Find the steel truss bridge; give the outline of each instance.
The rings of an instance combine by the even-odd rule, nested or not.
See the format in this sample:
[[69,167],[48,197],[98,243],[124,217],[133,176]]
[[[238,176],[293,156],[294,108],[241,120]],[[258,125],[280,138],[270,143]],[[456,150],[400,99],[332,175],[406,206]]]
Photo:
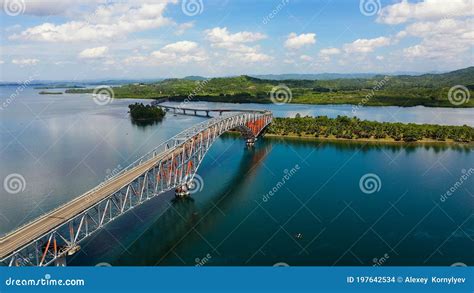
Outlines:
[[[32,266],[65,265],[66,256],[71,255],[78,251],[80,242],[93,234],[118,217],[149,200],[161,194],[174,189],[177,196],[186,196],[196,173],[205,155],[219,136],[227,131],[236,130],[242,134],[248,145],[252,145],[272,121],[272,113],[268,111],[245,111],[233,110],[236,112],[209,110],[220,112],[220,116],[202,122],[178,134],[160,145],[121,171],[113,177],[103,182],[91,190],[65,204],[9,233],[0,239],[0,264],[8,266]],[[177,111],[182,111],[186,114],[196,113],[194,110],[207,112],[202,109],[193,109],[187,113],[183,108],[176,107]]]

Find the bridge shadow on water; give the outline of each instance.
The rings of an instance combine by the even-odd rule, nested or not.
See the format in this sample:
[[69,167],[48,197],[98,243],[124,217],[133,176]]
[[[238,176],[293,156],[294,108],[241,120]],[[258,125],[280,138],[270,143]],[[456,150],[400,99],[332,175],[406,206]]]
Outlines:
[[[262,139],[253,148],[245,149],[240,157],[237,169],[232,171],[233,177],[223,185],[219,184],[216,189],[209,191],[205,188],[201,191],[186,198],[178,199],[174,197],[174,190],[163,194],[138,208],[131,214],[126,214],[106,227],[106,231],[101,232],[83,245],[86,249],[75,255],[72,262],[68,260],[71,265],[87,265],[105,262],[120,266],[139,266],[170,265],[169,258],[173,258],[172,265],[196,265],[195,258],[180,261],[175,259],[174,249],[180,245],[192,245],[198,241],[207,241],[200,237],[200,232],[215,228],[224,214],[240,198],[235,198],[231,192],[243,187],[258,169],[267,155],[271,150],[271,143]],[[234,147],[243,148],[245,144],[240,137],[236,137],[232,134],[220,138],[224,141],[234,140],[239,142],[230,142]],[[204,182],[212,182],[215,178],[209,178],[203,175]],[[204,164],[197,173],[206,173]],[[155,213],[155,216],[146,217],[142,215]],[[195,256],[200,256],[198,251]],[[147,210],[143,214],[142,210]]]
[[[220,137],[204,160],[198,172],[203,178],[206,187],[201,191],[185,199],[174,199],[174,192],[165,193],[118,219],[84,244],[85,249],[77,254],[72,264],[93,265],[99,262],[108,262],[114,265],[125,266],[182,265],[195,266],[208,254],[212,255],[212,260],[206,265],[229,265],[244,264],[249,250],[237,247],[244,245],[259,233],[259,227],[263,222],[253,222],[249,219],[247,229],[241,240],[238,236],[231,237],[223,246],[219,246],[235,226],[234,219],[242,220],[252,208],[248,209],[249,205],[254,204],[253,186],[258,185],[259,176],[266,163],[271,169],[270,160],[274,163],[275,158],[292,162],[288,156],[296,151],[312,156],[308,159],[323,163],[305,174],[316,186],[325,180],[324,174],[332,170],[328,160],[324,156],[330,155],[330,159],[341,160],[344,156],[348,157],[356,151],[369,153],[372,158],[385,158],[386,153],[405,154],[400,156],[419,158],[421,151],[466,153],[471,152],[472,148],[452,145],[430,144],[397,144],[315,140],[268,138],[260,139],[253,148],[244,150],[244,142],[237,134],[227,134]],[[330,219],[340,211],[342,200],[354,201],[354,205],[364,218],[370,218],[375,208],[386,207],[382,204],[388,199],[395,201],[404,190],[393,187],[389,179],[384,180],[384,191],[397,190],[386,194],[386,200],[381,196],[371,198],[367,196],[351,197],[354,192],[349,185],[359,184],[360,174],[366,172],[349,168],[346,175],[348,184],[335,184],[335,190],[329,189],[323,192],[337,197],[323,195],[312,208],[323,214],[327,214]],[[292,265],[299,263],[308,265],[325,263],[332,264],[342,252],[332,247],[331,243],[349,241],[351,235],[342,237],[338,233],[326,232],[327,237],[316,246],[322,255],[316,254],[306,258],[298,256]],[[269,265],[268,257],[255,257],[249,265]],[[349,214],[339,219],[341,226],[335,226],[334,231],[346,226],[353,220]],[[302,231],[307,224],[307,217],[294,225],[297,232]],[[288,256],[289,251],[275,249],[274,253],[279,257]],[[323,174],[322,179],[312,178],[312,172]],[[383,238],[393,238],[391,243],[398,240],[391,232]],[[352,260],[344,258],[340,263],[353,264]],[[286,202],[281,208],[281,215],[288,207]],[[382,178],[390,178],[388,173],[380,173]],[[402,209],[409,214],[410,205]],[[248,211],[239,215],[239,208]],[[402,219],[409,224],[409,216]],[[310,232],[305,232],[309,242]],[[373,251],[367,251],[368,256],[372,256]],[[280,209],[273,210],[277,216]],[[417,205],[427,204],[424,200]],[[261,215],[258,220],[266,220]],[[271,159],[266,158],[272,152]],[[319,150],[313,153],[314,147]],[[414,196],[410,201],[418,199]],[[349,178],[355,172],[354,178]],[[315,225],[312,230],[318,230]],[[290,147],[294,150],[287,152]],[[354,168],[361,168],[356,164]],[[395,165],[390,168],[399,168]]]
[[[197,241],[208,241],[201,237],[200,231],[208,231],[217,225],[227,209],[240,199],[232,197],[231,190],[237,190],[246,184],[247,180],[257,171],[266,155],[271,151],[271,143],[262,141],[253,148],[245,150],[233,178],[218,190],[204,196],[206,189],[187,198],[181,199],[172,198],[168,203],[169,207],[148,229],[142,236],[129,247],[126,251],[115,260],[118,265],[167,265],[167,257],[177,257],[174,253],[174,249],[180,245],[191,245]],[[196,265],[195,258],[171,263],[173,265]],[[203,201],[198,207],[195,201]],[[204,181],[213,179],[204,177]],[[201,256],[197,251],[195,256]],[[213,248],[209,247],[210,253]]]

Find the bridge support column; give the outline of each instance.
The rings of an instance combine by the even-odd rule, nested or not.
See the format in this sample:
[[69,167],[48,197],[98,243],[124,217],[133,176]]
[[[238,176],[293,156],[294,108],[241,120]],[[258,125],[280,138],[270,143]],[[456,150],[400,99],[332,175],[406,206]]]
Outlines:
[[210,117],[209,112],[210,111],[206,111],[206,117]]
[[189,190],[188,189],[187,185],[182,185],[184,186],[177,187],[175,190],[175,197],[180,198],[184,198],[189,196],[190,194]]
[[253,147],[255,144],[256,139],[254,138],[248,138],[246,141],[246,146],[249,147]]
[[63,257],[58,258],[54,261],[54,265],[60,267],[58,266],[65,267],[67,262],[66,261],[66,256],[61,256]]

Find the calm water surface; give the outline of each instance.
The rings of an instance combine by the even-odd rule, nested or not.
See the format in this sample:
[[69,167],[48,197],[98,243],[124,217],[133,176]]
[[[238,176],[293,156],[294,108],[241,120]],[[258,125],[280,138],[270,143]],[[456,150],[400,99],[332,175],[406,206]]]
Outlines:
[[[119,265],[272,265],[281,261],[293,265],[402,265],[448,265],[458,262],[474,266],[474,175],[464,181],[449,198],[443,201],[439,198],[457,183],[465,171],[474,168],[474,149],[466,147],[385,145],[356,143],[328,143],[300,140],[260,139],[254,149],[249,150],[238,136],[226,135],[218,140],[207,155],[198,173],[203,179],[203,190],[188,199],[176,201],[172,193],[162,195],[122,217],[82,244],[82,250],[67,261],[71,265],[93,265],[103,262]],[[22,174],[26,182],[25,192],[10,194],[0,187],[0,233],[5,233],[88,190],[171,136],[204,119],[196,117],[168,115],[161,123],[145,127],[132,124],[127,114],[128,100],[117,100],[106,106],[97,106],[89,95],[39,96],[37,90],[27,89],[0,111],[0,180],[12,173]],[[440,123],[436,117],[440,116],[446,124],[474,124],[472,110],[382,107],[359,109],[362,118],[390,122],[394,115],[403,122]],[[297,113],[303,114],[337,116],[351,111],[351,106],[252,105],[229,105],[192,102],[192,106],[224,108],[234,107],[269,108],[278,116],[293,116]],[[363,193],[359,185],[360,178],[370,172],[380,177],[380,190],[372,194]],[[0,102],[4,102],[14,88],[2,87],[0,91]],[[283,176],[296,165],[300,168],[282,185]],[[272,197],[267,194],[276,188]]]
[[336,117],[339,115],[343,115],[351,117],[356,116],[364,120],[368,120],[384,122],[395,122],[425,124],[458,125],[467,125],[474,126],[474,109],[435,108],[419,106],[415,107],[400,107],[396,106],[376,107],[362,107],[353,111],[353,105],[311,105],[289,104],[282,105],[266,104],[234,104],[201,102],[191,102],[184,104],[173,102],[168,102],[164,104],[173,106],[184,105],[181,107],[198,108],[221,108],[226,109],[230,108],[237,109],[266,109],[271,110],[274,115],[278,117],[293,117],[298,113],[303,116],[316,116],[325,115],[329,117]]

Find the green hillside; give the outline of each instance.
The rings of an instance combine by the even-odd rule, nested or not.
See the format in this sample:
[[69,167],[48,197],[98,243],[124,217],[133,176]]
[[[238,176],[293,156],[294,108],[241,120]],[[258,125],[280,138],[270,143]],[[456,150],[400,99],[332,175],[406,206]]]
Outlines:
[[[344,104],[380,106],[390,105],[407,106],[425,105],[435,107],[439,106],[448,107],[474,107],[474,66],[463,69],[441,74],[427,74],[419,76],[377,76],[370,78],[337,79],[327,80],[285,80],[281,81],[260,79],[248,76],[217,78],[198,80],[193,78],[179,79],[167,79],[156,83],[127,85],[113,88],[116,98],[163,98],[167,97],[171,100],[181,101],[185,99],[197,101],[235,102],[242,103],[252,102],[261,103],[271,103],[271,92],[276,87],[284,85],[291,90],[291,103],[322,104]],[[448,94],[450,88],[457,85],[461,85],[469,89],[464,95],[466,96],[463,103],[454,104],[449,101]],[[77,93],[92,92],[92,89],[68,89],[66,93]]]

